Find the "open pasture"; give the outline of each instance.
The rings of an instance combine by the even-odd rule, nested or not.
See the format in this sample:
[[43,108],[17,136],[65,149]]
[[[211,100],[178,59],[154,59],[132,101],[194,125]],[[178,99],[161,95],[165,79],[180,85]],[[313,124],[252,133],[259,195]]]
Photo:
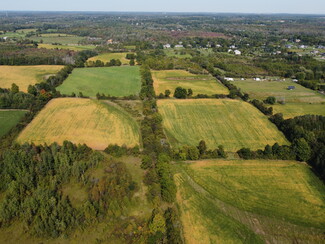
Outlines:
[[29,85],[33,85],[39,82],[44,81],[46,76],[50,75],[54,75],[64,67],[60,65],[45,65],[23,66],[12,66],[0,65],[0,88],[11,88],[12,82],[19,86],[20,90],[26,92]]
[[186,58],[191,58],[192,56],[186,49],[180,48],[167,48],[169,49],[164,49],[164,53],[169,57]]
[[119,67],[108,67],[86,68],[78,68],[73,70],[72,74],[66,79],[62,85],[56,89],[63,94],[67,94],[69,95],[74,92],[76,95],[80,92],[87,96],[95,97],[97,93],[108,95],[121,97],[131,95],[138,95],[141,87],[141,84],[139,67],[135,66],[123,66]]
[[325,226],[324,200],[325,188],[319,179],[314,175],[306,164],[291,161],[243,160],[209,160],[190,163],[186,163],[175,165],[176,171],[175,179],[178,189],[177,200],[181,210],[181,219],[184,229],[184,235],[187,243],[290,243],[294,242],[303,243],[320,243],[323,237],[322,232]]
[[139,127],[137,123],[130,115],[117,105],[109,102],[101,102],[89,99],[67,98],[53,99],[22,132],[17,139],[18,144],[26,142],[38,144],[50,144],[54,142],[62,144],[64,140],[68,140],[76,144],[86,144],[90,147],[99,150],[103,150],[110,144],[125,145],[129,147],[140,145],[140,136]]
[[219,145],[223,145],[226,151],[234,152],[244,147],[248,147],[254,150],[263,148],[268,144],[272,145],[276,142],[280,144],[289,144],[284,136],[263,114],[250,104],[237,100],[215,99],[170,100],[158,100],[158,109],[163,118],[163,124],[165,132],[172,146],[176,147],[184,145],[188,145],[197,146],[200,140],[205,140],[209,149],[214,149]]
[[279,104],[272,105],[273,109],[273,113],[282,113],[284,118],[286,119],[291,118],[298,116],[306,115],[310,114],[311,115],[321,115],[325,116],[325,103],[318,104],[314,103],[315,104],[303,103],[288,103],[283,105]]
[[163,71],[152,71],[152,75],[154,80],[154,87],[156,95],[163,93],[164,95],[165,90],[170,90],[172,94],[170,95],[172,96],[176,88],[180,86],[186,89],[193,89],[193,95],[202,94],[212,95],[215,94],[229,94],[229,90],[213,77],[210,75],[200,75],[192,74],[186,71],[182,70],[165,70]]
[[28,38],[34,41],[41,42],[47,44],[57,43],[65,45],[72,44],[77,44],[82,40],[86,38],[78,36],[73,35],[58,33],[49,33],[45,34],[41,34],[37,36],[35,35]]
[[87,61],[91,61],[95,62],[95,61],[99,60],[105,63],[106,63],[113,59],[117,59],[121,61],[123,65],[128,65],[130,61],[131,60],[126,59],[126,55],[129,53],[124,52],[126,53],[106,53],[100,54],[97,56],[89,58]]
[[16,110],[0,110],[0,137],[2,137],[4,135],[19,122],[24,115],[25,115],[26,111]]
[[74,51],[78,51],[91,50],[96,48],[96,46],[92,45],[62,45],[44,44],[38,44],[38,48],[53,49],[66,49]]
[[[235,85],[243,91],[249,94],[251,98],[263,100],[270,96],[274,96],[279,101],[283,101],[287,103],[292,102],[299,102],[316,103],[325,102],[325,96],[320,94],[315,91],[311,90],[291,81],[282,81],[266,80],[256,81],[252,79],[242,80],[237,79],[231,83]],[[296,88],[292,90],[287,90],[288,86],[293,86]]]

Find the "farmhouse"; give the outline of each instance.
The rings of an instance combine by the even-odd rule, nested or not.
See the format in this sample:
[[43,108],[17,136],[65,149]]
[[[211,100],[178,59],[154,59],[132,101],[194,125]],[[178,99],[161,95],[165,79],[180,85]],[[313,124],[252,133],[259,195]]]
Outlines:
[[234,51],[235,55],[241,55],[241,51],[237,50]]
[[295,86],[288,86],[288,88],[286,89],[290,90],[294,90],[295,88]]
[[164,47],[163,48],[167,49],[172,47],[171,46],[170,44],[166,44],[162,46]]
[[254,78],[255,81],[261,81],[261,79],[259,78]]
[[175,45],[175,48],[183,48],[183,45],[179,44],[180,45]]
[[224,79],[228,81],[234,81],[234,78],[225,77]]

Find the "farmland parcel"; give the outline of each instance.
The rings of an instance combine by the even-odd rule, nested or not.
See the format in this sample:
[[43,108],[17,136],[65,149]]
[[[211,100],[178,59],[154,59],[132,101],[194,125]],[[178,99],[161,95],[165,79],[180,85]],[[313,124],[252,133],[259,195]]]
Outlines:
[[182,87],[186,89],[193,89],[193,95],[202,94],[210,95],[217,94],[229,94],[228,89],[219,82],[213,77],[210,75],[200,75],[192,74],[186,71],[182,70],[166,70],[164,71],[152,71],[152,75],[154,80],[154,87],[156,95],[163,93],[164,95],[165,90],[169,90],[173,93],[177,87]]
[[22,132],[16,141],[20,143],[28,142],[38,144],[50,144],[54,142],[61,144],[64,140],[68,140],[74,143],[86,144],[94,149],[103,150],[110,144],[125,145],[129,147],[133,147],[140,144],[140,136],[139,127],[135,120],[130,115],[117,105],[108,102],[106,103],[88,99],[68,98],[53,99]]
[[57,90],[64,94],[70,95],[73,93],[77,94],[80,92],[87,96],[95,97],[97,93],[114,96],[120,97],[125,96],[134,95],[138,95],[141,87],[141,84],[139,67],[135,66],[123,66],[119,67],[111,67],[89,68],[82,68],[74,69],[72,73]]
[[37,83],[45,80],[48,75],[54,75],[63,68],[63,66],[57,65],[46,65],[24,66],[5,66],[0,65],[0,88],[10,88],[13,82],[14,83],[19,86],[21,91],[27,92],[28,85],[33,85]]
[[183,224],[186,243],[291,243],[295,241],[299,243],[320,243],[323,237],[322,231],[325,227],[324,222],[325,214],[323,210],[325,206],[323,197],[325,193],[325,188],[321,181],[312,173],[307,165],[293,161],[241,160],[210,160],[198,162],[174,165],[178,169],[175,178],[178,189],[177,200],[181,209],[181,219]]
[[2,137],[4,135],[19,122],[26,112],[27,111],[22,111],[16,110],[18,111],[8,110],[0,110],[0,137]]
[[200,140],[205,140],[209,149],[214,149],[219,145],[223,145],[226,151],[236,151],[244,147],[248,147],[254,150],[263,148],[268,144],[272,145],[276,142],[280,144],[289,144],[282,133],[277,130],[276,126],[269,121],[263,114],[250,104],[237,100],[215,99],[194,99],[192,100],[158,100],[158,105],[159,111],[163,118],[163,124],[165,132],[172,146],[176,147],[184,145],[188,145],[197,146]]

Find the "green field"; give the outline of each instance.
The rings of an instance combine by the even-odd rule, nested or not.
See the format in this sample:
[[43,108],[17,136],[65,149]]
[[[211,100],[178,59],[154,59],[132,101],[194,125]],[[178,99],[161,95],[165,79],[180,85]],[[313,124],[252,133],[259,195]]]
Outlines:
[[186,49],[172,48],[167,48],[169,49],[164,49],[164,53],[169,57],[186,58],[190,58],[193,56],[187,52]]
[[288,103],[284,105],[278,104],[272,105],[273,109],[273,113],[282,113],[284,118],[286,119],[309,114],[314,115],[321,115],[325,116],[325,103],[319,104],[298,103]]
[[3,31],[0,31],[0,37],[18,38],[25,38],[26,34],[32,32],[36,32],[37,29],[21,29],[14,32],[8,32],[4,33]]
[[96,48],[96,46],[92,45],[61,45],[43,44],[38,44],[38,48],[53,49],[66,49],[74,51],[76,51],[91,50]]
[[163,124],[165,132],[172,146],[176,147],[184,145],[188,145],[197,146],[200,140],[205,140],[209,149],[214,149],[219,145],[223,145],[226,151],[234,152],[244,147],[248,147],[254,150],[263,148],[268,144],[272,145],[277,142],[280,144],[288,144],[288,142],[282,133],[259,111],[254,107],[248,103],[236,100],[216,99],[170,100],[158,100],[158,109],[163,118]]
[[97,56],[91,58],[86,61],[92,61],[94,62],[98,60],[99,60],[105,63],[109,62],[112,59],[119,59],[122,63],[124,65],[128,65],[130,61],[131,60],[126,59],[126,55],[129,53],[104,53]]
[[95,100],[76,98],[61,98],[51,100],[46,106],[21,133],[17,139],[18,144],[28,142],[38,144],[36,145],[47,143],[48,145],[54,142],[62,144],[64,140],[68,140],[76,144],[86,144],[93,149],[104,150],[109,144],[125,145],[129,147],[140,146],[140,135],[139,126],[133,117],[116,104],[109,102],[102,102]]
[[29,37],[29,39],[35,41],[40,42],[41,40],[46,44],[59,43],[64,45],[73,44],[78,44],[81,40],[86,39],[83,37],[59,33],[52,33],[48,34],[41,34],[38,36],[33,36]]
[[178,189],[177,200],[180,207],[185,239],[186,243],[321,243],[323,239],[323,233],[325,226],[324,198],[325,188],[321,181],[316,177],[306,164],[291,161],[235,160],[210,160],[204,161],[174,165],[176,173],[175,178]]
[[26,92],[29,85],[33,85],[40,82],[44,81],[48,75],[54,75],[64,67],[60,65],[45,65],[23,66],[12,66],[0,65],[0,88],[11,88],[12,82],[19,86],[20,90]]
[[19,122],[24,115],[25,115],[26,111],[6,110],[0,110],[0,137],[2,137],[4,135]]
[[[245,92],[249,94],[251,98],[263,100],[270,96],[274,96],[279,101],[283,101],[287,103],[292,102],[297,102],[316,103],[325,102],[325,96],[320,94],[315,91],[311,90],[291,81],[275,81],[271,80],[261,81],[255,81],[252,79],[248,79],[243,81],[239,80],[236,80],[232,83]],[[288,90],[287,87],[290,86],[295,86],[295,90]]]
[[139,67],[135,66],[123,66],[119,67],[110,67],[88,68],[80,68],[74,69],[71,75],[66,79],[62,85],[57,88],[62,94],[66,94],[70,95],[73,92],[77,94],[80,92],[87,96],[95,97],[98,92],[102,94],[121,97],[131,95],[138,95],[141,87],[141,84]]
[[183,70],[165,70],[163,71],[152,71],[152,75],[154,80],[154,86],[156,95],[163,93],[164,95],[165,90],[170,90],[173,94],[176,88],[180,86],[187,89],[191,88],[193,91],[193,95],[202,94],[212,95],[215,94],[229,94],[228,89],[219,82],[213,77],[210,75],[195,75]]

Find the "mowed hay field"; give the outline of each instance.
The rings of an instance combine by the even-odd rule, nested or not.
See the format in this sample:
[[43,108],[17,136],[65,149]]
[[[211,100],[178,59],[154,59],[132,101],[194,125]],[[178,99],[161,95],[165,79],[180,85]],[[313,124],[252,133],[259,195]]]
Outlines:
[[76,51],[91,50],[96,48],[96,46],[92,45],[62,45],[44,44],[38,44],[38,48],[53,49],[66,49],[74,51]]
[[73,92],[77,94],[80,92],[87,96],[95,97],[97,93],[114,96],[120,97],[124,96],[133,95],[138,95],[141,87],[141,83],[139,67],[135,66],[122,66],[118,67],[109,67],[87,68],[78,68],[73,70],[72,74],[65,80],[63,84],[56,89],[63,94],[71,95]]
[[176,147],[184,145],[188,145],[197,146],[200,140],[205,140],[209,149],[214,149],[219,145],[223,145],[226,151],[236,151],[244,147],[248,147],[254,150],[263,148],[268,144],[272,145],[277,142],[281,145],[289,143],[282,133],[259,111],[254,107],[248,103],[236,100],[218,99],[170,100],[158,100],[158,109],[163,118],[163,124],[165,132],[172,146]]
[[131,116],[120,107],[112,103],[95,101],[95,100],[75,98],[59,98],[49,102],[46,106],[26,128],[22,132],[17,139],[18,144],[26,142],[38,144],[50,144],[54,142],[62,144],[64,140],[68,140],[74,143],[87,144],[88,146],[98,150],[103,150],[110,144],[125,145],[129,147],[140,145],[140,137],[139,126]]
[[4,135],[20,121],[24,115],[25,115],[26,111],[14,110],[0,110],[0,137],[2,137]]
[[175,165],[175,181],[178,189],[177,200],[180,207],[185,239],[187,243],[314,243],[321,243],[323,239],[323,231],[325,227],[325,204],[324,200],[325,188],[321,181],[315,176],[306,164],[290,161],[242,160],[209,160]]
[[171,96],[173,95],[176,88],[180,86],[184,88],[193,90],[193,95],[202,94],[212,95],[215,94],[229,94],[229,90],[223,85],[210,75],[198,75],[192,74],[187,71],[181,70],[166,70],[162,71],[152,71],[152,74],[154,82],[154,87],[156,95],[163,93],[164,95],[165,90],[171,90]]
[[[290,81],[255,81],[252,79],[248,79],[243,81],[237,80],[231,82],[243,91],[249,94],[251,98],[263,100],[270,96],[274,96],[279,101],[285,101],[286,103],[295,102],[318,103],[325,102],[325,96],[318,93],[317,92]],[[288,90],[287,87],[290,86],[295,86],[295,90]]]
[[126,53],[104,53],[94,57],[89,58],[87,61],[95,61],[99,60],[105,63],[109,62],[112,59],[119,59],[122,63],[123,64],[129,64],[130,60],[126,59],[126,55],[129,53],[124,52]]
[[273,113],[282,113],[284,118],[286,119],[309,114],[314,115],[321,115],[325,116],[325,103],[320,104],[296,103],[288,103],[284,105],[278,104],[272,105],[273,109]]
[[44,81],[47,75],[54,75],[64,67],[60,65],[47,65],[25,66],[12,66],[0,65],[0,88],[11,88],[12,82],[19,86],[20,90],[26,92],[29,85],[33,85],[39,82]]
[[57,43],[65,45],[70,44],[77,44],[82,40],[86,38],[84,37],[60,33],[48,33],[46,34],[42,34],[38,36],[32,36],[28,39],[39,42],[42,40],[44,44],[50,44]]

